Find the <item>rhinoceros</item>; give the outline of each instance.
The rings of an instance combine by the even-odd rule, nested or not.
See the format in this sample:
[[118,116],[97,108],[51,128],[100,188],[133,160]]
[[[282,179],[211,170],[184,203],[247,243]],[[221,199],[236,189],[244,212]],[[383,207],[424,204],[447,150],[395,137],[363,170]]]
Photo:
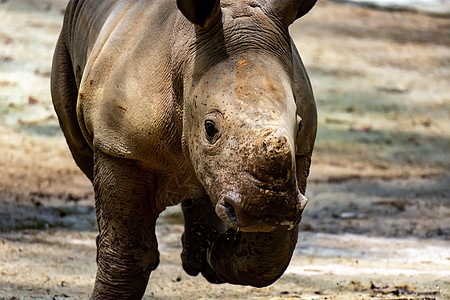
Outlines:
[[71,0],[68,4],[54,55],[51,78],[51,93],[58,120],[75,162],[93,184],[99,234],[97,240],[97,270],[92,299],[137,299],[143,297],[151,271],[160,263],[154,224],[165,207],[181,204],[185,222],[181,257],[184,270],[194,276],[200,273],[211,283],[227,283],[262,287],[272,284],[282,275],[289,263],[297,241],[299,223],[307,200],[304,195],[316,133],[317,116],[313,93],[306,71],[288,30],[289,25],[309,11],[317,0]]

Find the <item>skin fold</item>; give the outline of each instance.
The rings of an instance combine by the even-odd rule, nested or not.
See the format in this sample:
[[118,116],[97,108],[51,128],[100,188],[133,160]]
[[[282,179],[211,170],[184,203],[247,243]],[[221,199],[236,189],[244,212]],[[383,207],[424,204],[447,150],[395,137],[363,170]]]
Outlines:
[[185,220],[185,231],[182,237],[183,249],[181,256],[184,270],[194,276],[200,273],[211,283],[228,283],[264,287],[276,281],[288,266],[297,241],[298,225],[307,200],[304,196],[316,133],[317,119],[315,102],[307,74],[297,50],[289,35],[288,26],[310,10],[316,1],[272,0],[177,0],[154,1],[122,0],[71,0],[66,10],[63,27],[54,54],[51,81],[52,99],[67,143],[76,163],[93,183],[99,234],[97,241],[97,272],[92,299],[140,299],[143,295],[151,272],[160,262],[154,226],[159,214],[168,206],[181,204]]

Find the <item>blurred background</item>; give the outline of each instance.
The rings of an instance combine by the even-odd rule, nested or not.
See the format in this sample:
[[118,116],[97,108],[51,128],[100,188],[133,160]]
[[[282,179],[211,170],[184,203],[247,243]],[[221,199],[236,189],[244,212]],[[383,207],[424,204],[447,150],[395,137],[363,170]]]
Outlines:
[[[194,299],[281,298],[325,299],[450,299],[450,149],[450,2],[446,0],[321,0],[310,13],[291,26],[291,32],[308,71],[315,93],[319,116],[319,127],[307,193],[310,200],[303,217],[297,249],[287,272],[276,284],[263,289],[209,284],[200,277],[191,278],[182,271],[179,256],[181,249],[182,217],[179,207],[168,208],[159,221],[158,234],[162,265],[152,274],[146,298]],[[97,232],[91,185],[74,163],[63,138],[51,103],[49,81],[53,51],[62,23],[66,0],[0,0],[0,299],[86,299],[91,290],[95,274],[95,237]]]

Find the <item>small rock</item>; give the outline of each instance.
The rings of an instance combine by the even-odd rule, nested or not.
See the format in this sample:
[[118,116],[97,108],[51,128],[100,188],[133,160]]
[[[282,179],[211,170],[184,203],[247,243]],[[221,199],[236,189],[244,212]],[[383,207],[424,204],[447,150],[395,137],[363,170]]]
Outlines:
[[370,132],[372,131],[372,127],[369,125],[365,126],[357,127],[351,127],[349,130],[353,132]]
[[342,219],[360,219],[364,218],[365,215],[360,213],[354,212],[343,212],[339,214],[333,214],[332,217]]
[[39,101],[38,99],[32,96],[29,96],[28,99],[28,104],[32,105],[38,103]]
[[314,294],[319,295],[323,295],[325,294],[321,291],[315,291]]
[[431,119],[428,118],[422,121],[422,125],[425,127],[429,127],[430,126],[432,122]]
[[300,231],[313,231],[314,229],[312,225],[308,223],[301,223],[300,227]]
[[346,112],[351,113],[355,112],[355,108],[350,106],[351,107],[347,107],[346,110]]

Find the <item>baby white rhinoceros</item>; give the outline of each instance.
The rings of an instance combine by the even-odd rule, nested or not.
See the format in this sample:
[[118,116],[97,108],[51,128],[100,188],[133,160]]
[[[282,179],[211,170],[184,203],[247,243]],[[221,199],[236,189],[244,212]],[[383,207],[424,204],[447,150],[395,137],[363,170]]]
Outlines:
[[97,241],[98,268],[92,299],[138,299],[143,296],[151,271],[158,267],[159,257],[155,229],[156,220],[165,207],[182,203],[185,222],[182,257],[183,267],[189,275],[201,274],[212,283],[228,283],[263,287],[271,284],[281,276],[288,265],[297,241],[298,227],[306,201],[304,196],[316,131],[316,107],[311,87],[303,64],[288,31],[288,26],[311,9],[316,0],[70,0],[65,14],[63,27],[54,56],[52,74],[52,97],[61,127],[76,163],[93,183],[99,234]]

